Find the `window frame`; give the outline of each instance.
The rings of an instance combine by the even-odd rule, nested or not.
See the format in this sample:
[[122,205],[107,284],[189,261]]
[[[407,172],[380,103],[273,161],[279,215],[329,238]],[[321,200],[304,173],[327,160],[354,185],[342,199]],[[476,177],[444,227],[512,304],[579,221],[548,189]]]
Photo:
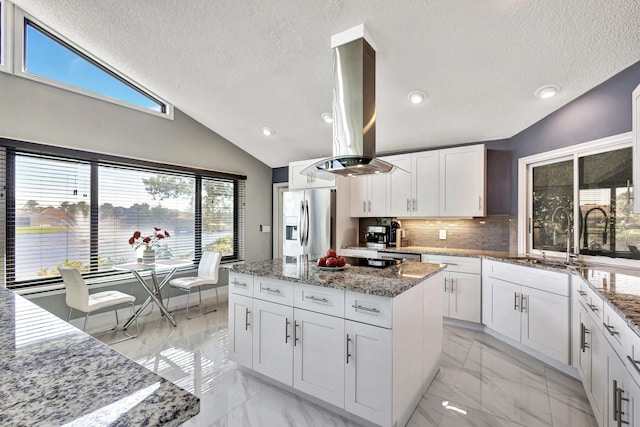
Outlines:
[[[194,217],[194,262],[198,262],[202,253],[202,241],[197,226],[201,221],[202,208],[201,185],[203,178],[233,181],[234,187],[234,206],[233,255],[222,257],[223,262],[233,262],[242,260],[241,248],[244,248],[244,242],[238,241],[245,236],[245,231],[241,229],[245,224],[239,220],[240,209],[239,190],[242,181],[246,181],[246,176],[152,162],[86,152],[78,150],[49,146],[33,143],[0,138],[0,146],[6,149],[6,193],[7,213],[5,218],[6,230],[5,252],[6,258],[5,285],[14,290],[22,290],[57,283],[61,280],[59,276],[15,282],[15,229],[16,225],[15,214],[16,210],[15,177],[15,156],[22,154],[36,154],[59,159],[88,162],[92,167],[91,184],[91,241],[98,241],[99,234],[97,208],[99,176],[92,172],[101,165],[135,167],[153,172],[195,177],[196,213],[201,217]],[[90,278],[96,281],[117,280],[123,276],[121,271],[94,272],[92,267],[91,272],[83,274],[83,277]],[[97,261],[90,252],[90,260],[92,264]]]
[[[37,19],[18,8],[14,6],[13,16],[13,31],[6,31],[13,33],[13,74],[30,80],[89,97],[163,118],[173,120],[174,116],[174,109],[172,104],[152,92],[79,46]],[[26,28],[27,22],[31,23],[35,28],[54,40],[77,54],[139,93],[164,106],[165,111],[157,111],[104,95],[59,81],[28,72],[25,68]]]
[[10,31],[12,19],[12,17],[14,5],[6,0],[0,0],[0,72],[12,73],[12,55],[10,54],[12,47],[12,31]]
[[[632,131],[624,133],[529,156],[518,159],[518,252],[523,254],[542,255],[542,251],[532,248],[531,231],[529,225],[529,213],[532,206],[532,175],[529,168],[573,159],[574,189],[574,219],[579,217],[579,175],[578,165],[580,157],[626,148],[633,147]],[[580,254],[583,260],[607,264],[626,265],[632,266],[637,264],[637,260]],[[579,223],[574,220],[573,229],[573,248],[579,248]],[[545,250],[546,255],[554,257],[564,257],[566,252],[549,251]]]

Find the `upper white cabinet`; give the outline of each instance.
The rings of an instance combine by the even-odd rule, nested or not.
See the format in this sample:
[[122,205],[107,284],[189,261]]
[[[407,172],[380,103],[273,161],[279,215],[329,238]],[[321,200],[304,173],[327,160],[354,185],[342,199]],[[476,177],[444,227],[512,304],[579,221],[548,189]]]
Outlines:
[[386,215],[385,205],[386,199],[386,175],[382,174],[372,174],[353,177],[349,178],[351,181],[351,207],[350,211],[352,217],[378,217]]
[[391,163],[399,168],[388,175],[387,184],[387,215],[403,217],[409,216],[430,217],[438,216],[439,172],[439,150],[430,151],[384,157],[384,160]]
[[335,177],[329,180],[320,178],[313,173],[303,175],[301,172],[310,165],[313,164],[322,159],[323,158],[315,159],[293,162],[289,163],[289,190],[317,188],[335,187]]
[[633,143],[633,160],[634,204],[634,213],[640,213],[640,85],[632,92],[632,121]]
[[452,216],[456,217],[475,216],[486,216],[486,146],[481,144],[439,150],[439,189],[439,216]]

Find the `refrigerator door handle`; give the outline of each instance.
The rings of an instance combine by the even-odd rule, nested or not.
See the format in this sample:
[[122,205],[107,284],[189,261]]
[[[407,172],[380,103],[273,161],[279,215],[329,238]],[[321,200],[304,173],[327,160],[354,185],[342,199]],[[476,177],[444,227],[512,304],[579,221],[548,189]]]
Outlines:
[[304,232],[303,228],[304,218],[304,200],[303,200],[301,201],[300,202],[300,213],[298,221],[298,240],[301,246],[304,245]]
[[304,245],[308,245],[309,241],[309,237],[310,217],[309,210],[308,201],[305,200],[305,240]]

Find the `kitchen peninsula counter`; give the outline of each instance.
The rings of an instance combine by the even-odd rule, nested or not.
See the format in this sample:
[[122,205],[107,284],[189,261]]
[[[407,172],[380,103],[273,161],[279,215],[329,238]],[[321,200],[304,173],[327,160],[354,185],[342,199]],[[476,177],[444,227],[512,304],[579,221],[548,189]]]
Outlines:
[[183,423],[198,413],[200,409],[199,398],[134,362],[113,349],[13,292],[0,287],[0,425],[48,426],[61,425],[175,426]]
[[429,264],[414,262],[406,262],[384,268],[379,268],[356,266],[348,266],[341,270],[334,270],[318,269],[314,264],[304,260],[295,259],[295,261],[288,262],[287,258],[276,259],[233,265],[232,271],[239,273],[295,282],[318,286],[334,288],[387,297],[394,297],[404,292],[445,268],[445,265]]

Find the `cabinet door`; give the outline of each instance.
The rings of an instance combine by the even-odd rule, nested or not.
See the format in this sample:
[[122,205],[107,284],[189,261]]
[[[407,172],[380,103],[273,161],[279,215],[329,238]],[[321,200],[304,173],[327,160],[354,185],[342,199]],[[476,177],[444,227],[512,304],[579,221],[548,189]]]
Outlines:
[[367,216],[374,217],[386,216],[386,174],[373,174],[368,176],[369,180],[369,196],[367,208],[368,207]]
[[299,309],[294,309],[294,316],[294,380],[293,384],[295,388],[339,407],[344,407],[344,382],[345,346],[344,319]]
[[521,328],[520,298],[521,294],[520,286],[491,277],[487,277],[483,284],[488,295],[489,306],[485,308],[485,320],[488,326],[498,332],[516,341],[520,342]]
[[591,367],[592,355],[591,348],[592,340],[591,336],[593,333],[591,319],[582,304],[578,303],[577,324],[576,326],[578,330],[577,338],[575,344],[578,348],[576,355],[576,366],[582,378],[585,390],[589,393],[591,386]]
[[293,314],[293,308],[275,303],[254,299],[254,307],[253,360],[253,369],[269,377],[292,387],[293,363],[293,342],[292,338]]
[[630,426],[637,426],[640,421],[637,417],[638,408],[640,395],[638,387],[628,374],[624,365],[611,346],[607,346],[607,369],[608,373],[607,392],[607,413],[604,425],[609,427]]
[[590,323],[589,328],[591,333],[586,335],[586,341],[589,346],[591,354],[591,382],[590,386],[592,408],[595,417],[601,426],[606,410],[606,401],[607,377],[606,362],[607,350],[609,346],[604,336],[592,319],[587,322]]
[[442,301],[442,305],[443,317],[450,317],[450,301],[451,297],[450,286],[450,280],[449,273],[443,272],[441,275],[443,283],[442,289],[443,289]]
[[539,351],[565,364],[569,364],[569,343],[570,339],[569,318],[569,298],[567,297],[531,288],[523,287],[523,295],[521,309],[523,314],[522,321],[522,344]]
[[367,216],[368,186],[368,177],[366,176],[349,177],[351,189],[351,207],[350,209],[351,217],[363,217]]
[[412,179],[413,198],[412,205],[412,216],[439,216],[439,151],[435,150],[421,153],[414,153],[412,157]]
[[351,321],[345,321],[345,326],[347,337],[347,344],[345,372],[345,410],[379,425],[391,425],[392,417],[392,345],[391,330]]
[[230,293],[229,298],[229,355],[230,359],[248,368],[252,368],[252,359],[253,355],[252,348],[252,336],[253,328],[252,324],[253,308],[253,299],[246,296]]
[[449,306],[449,317],[472,322],[481,322],[481,291],[480,276],[475,274],[449,272],[449,289],[450,293]]
[[412,156],[408,154],[404,155],[399,155],[386,157],[383,159],[402,169],[397,169],[387,175],[387,215],[404,217],[412,215],[412,183],[413,179],[412,164]]
[[307,163],[297,162],[292,162],[289,166],[289,190],[301,189],[305,189],[310,187],[310,177],[299,173],[307,167]]
[[439,169],[440,178],[439,183],[439,216],[485,216],[485,145],[479,145],[469,146],[440,150]]

